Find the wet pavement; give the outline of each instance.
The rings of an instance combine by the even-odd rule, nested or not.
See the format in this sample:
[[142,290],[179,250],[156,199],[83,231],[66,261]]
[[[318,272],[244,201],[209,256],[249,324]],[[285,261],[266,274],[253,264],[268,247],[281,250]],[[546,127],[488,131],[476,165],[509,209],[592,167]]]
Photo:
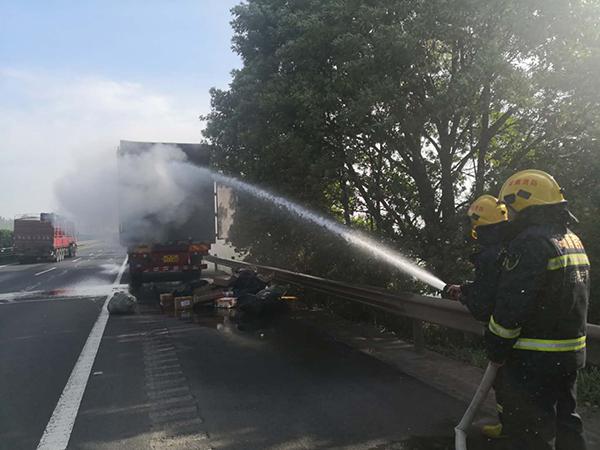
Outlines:
[[265,321],[245,321],[240,325],[232,311],[204,309],[198,314],[185,313],[176,317],[161,314],[155,302],[141,305],[138,315],[111,318],[93,370],[99,374],[90,380],[72,436],[70,448],[103,449],[122,448],[307,449],[343,448],[354,449],[439,449],[452,440],[453,427],[464,410],[463,404],[382,363],[335,342],[295,318],[293,312]]
[[114,279],[114,268],[124,260],[124,253],[120,248],[98,243],[90,243],[81,248],[79,257],[56,263],[45,263],[3,266],[0,272],[0,449],[31,449],[36,447],[99,312]]
[[[175,317],[160,313],[156,291],[147,288],[140,293],[139,313],[128,316],[110,316],[72,431],[69,449],[326,449],[330,448],[432,450],[452,448],[453,430],[466,405],[387,365],[337,342],[308,324],[306,314],[299,318],[294,311],[261,320],[242,320],[233,311],[205,309],[196,314],[188,313]],[[124,254],[117,247],[90,248],[81,252],[81,260],[48,265],[8,266],[0,270],[0,384],[0,449],[35,449],[108,292],[125,287],[111,285]],[[474,442],[470,450],[489,447]]]

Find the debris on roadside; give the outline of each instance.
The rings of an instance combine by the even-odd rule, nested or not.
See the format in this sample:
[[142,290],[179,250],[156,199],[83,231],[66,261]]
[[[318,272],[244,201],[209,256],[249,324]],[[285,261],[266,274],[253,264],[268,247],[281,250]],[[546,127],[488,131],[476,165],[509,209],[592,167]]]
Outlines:
[[134,314],[137,301],[135,296],[125,292],[116,292],[109,301],[107,307],[108,311],[111,315],[128,314]]
[[191,296],[182,296],[178,297],[174,297],[174,310],[177,315],[178,312],[187,311],[191,311],[193,306],[193,297]]
[[231,309],[236,307],[237,305],[237,298],[235,297],[223,297],[216,299],[214,305],[216,308],[227,309]]
[[233,274],[230,286],[233,291],[234,295],[239,296],[246,294],[254,294],[264,289],[268,285],[268,280],[266,280],[253,270],[248,268],[240,269]]
[[171,293],[162,293],[164,294],[160,294],[160,306],[162,311],[165,312],[169,312],[174,310],[174,295]]
[[229,276],[223,275],[208,279],[197,280],[179,285],[169,292],[160,294],[160,306],[163,313],[174,314],[179,317],[188,315],[192,310],[196,313],[200,313],[210,308],[229,310],[231,319],[237,323],[258,318],[268,318],[288,310],[288,301],[297,299],[296,297],[286,296],[287,286],[274,285],[271,279],[263,276],[248,267],[238,270]]

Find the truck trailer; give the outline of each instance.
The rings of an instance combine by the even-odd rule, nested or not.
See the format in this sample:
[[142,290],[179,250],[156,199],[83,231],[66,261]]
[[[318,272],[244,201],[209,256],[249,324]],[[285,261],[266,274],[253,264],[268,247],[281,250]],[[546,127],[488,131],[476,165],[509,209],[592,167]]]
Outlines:
[[54,213],[42,213],[38,215],[23,215],[14,219],[14,253],[18,262],[23,263],[42,261],[52,261],[59,262],[66,258],[75,256],[77,251],[77,243],[74,225],[69,221]]
[[[185,154],[185,164],[196,166],[209,166],[209,151],[207,146],[200,144],[166,143],[127,141],[122,140],[117,151],[119,174],[119,232],[121,244],[127,248],[130,282],[133,287],[139,287],[142,283],[164,281],[182,281],[198,278],[202,269],[207,267],[202,262],[202,257],[207,254],[215,240],[215,202],[214,183],[212,179],[199,179],[194,182],[179,205],[177,217],[165,217],[164,213],[151,208],[140,207],[139,203],[160,204],[159,200],[165,193],[161,192],[160,183],[155,184],[148,180],[148,175],[140,172],[144,166],[144,153],[151,152],[171,151],[176,148]],[[168,171],[154,166],[166,162],[157,157],[157,161],[152,161],[154,169],[164,176]],[[136,191],[135,204],[131,204],[131,191]],[[140,198],[140,188],[144,194]]]

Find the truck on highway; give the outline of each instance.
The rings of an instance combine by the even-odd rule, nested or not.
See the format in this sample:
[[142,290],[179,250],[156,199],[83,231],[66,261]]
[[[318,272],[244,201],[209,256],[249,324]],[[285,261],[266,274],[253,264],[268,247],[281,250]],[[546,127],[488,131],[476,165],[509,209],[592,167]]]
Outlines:
[[174,149],[184,155],[185,161],[178,160],[179,163],[206,167],[209,163],[209,150],[207,146],[199,144],[141,142],[121,140],[117,153],[119,176],[119,233],[121,244],[127,248],[130,282],[132,286],[137,287],[146,282],[163,281],[182,281],[197,278],[206,266],[202,261],[202,257],[207,254],[215,240],[215,189],[213,180],[199,175],[185,185],[187,191],[175,199],[168,198],[165,186],[170,187],[181,179],[165,180],[164,178],[181,176],[169,172],[168,167],[159,167],[170,163],[169,159],[159,157],[161,152],[168,153]]
[[13,244],[14,256],[19,263],[24,263],[42,261],[53,261],[58,262],[70,257],[74,257],[77,252],[77,243],[74,224],[62,217],[53,213],[42,213],[38,215],[24,215],[17,217],[14,221],[14,231]]

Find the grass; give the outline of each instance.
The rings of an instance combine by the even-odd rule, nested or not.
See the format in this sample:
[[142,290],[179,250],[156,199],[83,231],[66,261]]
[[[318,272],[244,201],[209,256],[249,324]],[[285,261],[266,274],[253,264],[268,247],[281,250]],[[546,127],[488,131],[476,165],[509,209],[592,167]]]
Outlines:
[[593,366],[589,366],[579,372],[578,379],[578,402],[587,406],[600,406],[600,367]]

